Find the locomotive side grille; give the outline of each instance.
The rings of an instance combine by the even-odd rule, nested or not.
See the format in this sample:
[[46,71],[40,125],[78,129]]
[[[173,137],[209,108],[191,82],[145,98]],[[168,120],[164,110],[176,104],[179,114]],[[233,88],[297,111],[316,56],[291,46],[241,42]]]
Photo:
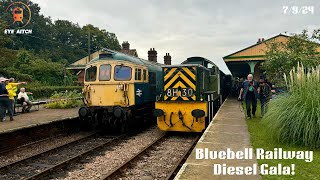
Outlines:
[[169,101],[195,101],[196,99],[196,67],[174,67],[170,68],[164,68],[164,91],[165,95],[164,96],[164,100]]

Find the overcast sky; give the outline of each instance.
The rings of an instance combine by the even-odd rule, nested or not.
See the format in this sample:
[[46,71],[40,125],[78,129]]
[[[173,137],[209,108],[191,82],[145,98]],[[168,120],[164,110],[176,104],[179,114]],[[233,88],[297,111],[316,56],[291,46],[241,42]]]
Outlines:
[[[174,64],[180,63],[190,56],[202,56],[214,62],[225,72],[229,72],[222,59],[222,57],[247,47],[255,43],[257,39],[263,37],[266,39],[281,33],[296,33],[300,32],[304,29],[312,30],[320,27],[320,0],[244,0],[240,1],[228,0],[111,0],[32,0],[40,5],[42,13],[46,16],[50,16],[53,20],[60,19],[64,19],[72,21],[81,25],[92,24],[100,28],[116,34],[120,43],[124,41],[129,41],[131,48],[137,49],[139,57],[147,59],[147,51],[152,47],[158,51],[158,62],[163,62],[163,56],[168,52],[171,54]],[[300,13],[293,15],[291,10],[284,14],[283,6],[288,6],[289,10],[293,6],[310,6],[314,7],[314,13],[305,15]]]

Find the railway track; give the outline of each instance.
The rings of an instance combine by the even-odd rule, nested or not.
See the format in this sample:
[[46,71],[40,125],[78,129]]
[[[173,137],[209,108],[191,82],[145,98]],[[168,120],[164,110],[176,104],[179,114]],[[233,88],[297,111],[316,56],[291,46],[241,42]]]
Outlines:
[[88,155],[94,151],[104,147],[114,141],[125,135],[119,136],[100,136],[96,133],[92,133],[84,137],[71,142],[40,153],[35,154],[27,158],[13,162],[4,166],[0,167],[0,179],[39,179],[42,177],[46,176],[51,172],[64,166],[71,162],[75,161],[87,155]]
[[[192,150],[199,138],[199,136],[184,137],[178,136],[172,136],[164,134],[160,136],[149,145],[143,149],[134,156],[109,172],[103,175],[102,179],[141,179],[143,176],[143,179],[173,179],[175,175],[178,171]],[[169,147],[174,144],[177,148],[172,151],[168,151],[167,147]],[[179,157],[175,157],[176,154]],[[164,169],[158,169],[162,167]]]
[[47,124],[40,125],[32,127],[25,128],[17,130],[13,130],[3,133],[2,131],[0,134],[0,155],[2,155],[25,146],[29,146],[30,144],[34,144],[39,143],[42,141],[46,141],[51,138],[57,138],[54,136],[59,136],[59,134],[65,134],[66,132],[70,133],[79,132],[79,127],[78,118],[74,118],[68,119],[68,118],[63,120],[54,122]]
[[0,151],[0,156],[6,155],[5,154],[10,152],[19,150],[30,147],[30,146],[39,144],[51,141],[51,140],[56,139],[60,137],[62,137],[66,135],[67,134],[60,134],[53,136],[31,142],[15,147],[11,147],[2,151]]

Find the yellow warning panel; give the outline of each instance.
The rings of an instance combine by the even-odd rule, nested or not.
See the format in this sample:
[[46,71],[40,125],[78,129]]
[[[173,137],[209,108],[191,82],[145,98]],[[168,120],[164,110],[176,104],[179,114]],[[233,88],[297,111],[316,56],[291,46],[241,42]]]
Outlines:
[[[181,101],[181,102],[177,101],[173,102],[167,101],[160,101],[155,103],[155,108],[164,111],[164,115],[157,118],[157,124],[160,130],[165,131],[169,131],[192,132],[202,132],[205,128],[205,118],[207,115],[207,102],[195,102],[191,101],[185,102]],[[196,118],[192,116],[192,111],[197,109],[202,110],[205,112],[205,116],[200,118]]]

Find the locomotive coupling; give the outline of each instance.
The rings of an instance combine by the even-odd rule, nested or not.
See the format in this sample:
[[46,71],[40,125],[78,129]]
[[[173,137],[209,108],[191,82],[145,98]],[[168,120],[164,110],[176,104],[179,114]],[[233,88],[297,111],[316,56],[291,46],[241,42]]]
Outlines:
[[191,112],[192,116],[196,118],[200,118],[205,116],[205,112],[204,111],[199,109],[196,109]]
[[158,117],[163,116],[164,115],[164,111],[160,109],[153,109],[152,114],[153,112],[153,116]]

